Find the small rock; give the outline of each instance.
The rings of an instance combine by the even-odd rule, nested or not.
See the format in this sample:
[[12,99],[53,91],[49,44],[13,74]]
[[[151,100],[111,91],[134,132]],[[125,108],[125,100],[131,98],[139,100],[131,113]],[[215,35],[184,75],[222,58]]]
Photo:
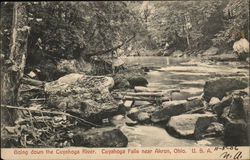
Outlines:
[[232,101],[232,96],[225,96],[227,97],[223,97],[223,100],[222,98],[221,102],[218,103],[213,105],[212,108],[213,110],[217,115],[219,117],[222,115],[224,108],[230,105]]
[[177,50],[173,52],[171,56],[176,57],[181,57],[185,54],[181,51],[179,50]]
[[127,108],[130,108],[133,104],[134,101],[133,101],[128,100],[124,102],[124,106]]
[[136,121],[131,120],[129,117],[126,117],[125,122],[125,124],[129,126],[133,126],[138,124],[138,122]]
[[246,117],[246,116],[243,106],[243,99],[241,97],[237,96],[233,96],[232,102],[230,106],[230,112],[228,116],[233,119],[245,119]]
[[115,83],[115,87],[113,87],[117,89],[130,88],[130,84],[126,79],[122,79],[120,80],[116,80]]
[[113,117],[112,117],[110,121],[112,124],[118,127],[119,126],[123,126],[124,124],[125,117],[122,115],[117,115]]
[[219,49],[215,47],[211,46],[213,47],[211,47],[208,49],[203,53],[202,54],[202,55],[211,56],[212,55],[216,55],[218,53]]
[[224,125],[220,123],[216,122],[212,122],[206,130],[206,133],[213,133],[214,131],[215,135],[221,136],[223,134],[224,130]]
[[137,76],[139,77],[132,77],[128,79],[128,80],[130,84],[130,87],[131,85],[133,89],[135,86],[142,86],[146,87],[148,83],[148,81],[143,77]]
[[212,97],[209,102],[209,105],[212,106],[219,103],[220,101],[220,99],[216,97]]
[[130,119],[135,120],[136,120],[136,115],[138,114],[140,110],[137,108],[132,108],[132,109],[128,111],[127,115]]
[[85,131],[77,131],[77,132],[73,137],[73,146],[92,147],[126,147],[128,143],[128,139],[127,138],[122,132],[122,131],[116,128],[112,127],[109,127],[105,128],[96,128]]
[[140,112],[137,116],[138,117],[138,121],[141,122],[151,121],[150,120],[150,115],[148,113],[144,112]]
[[32,70],[31,72],[29,72],[28,76],[32,78],[33,78],[37,76],[36,73],[35,74]]
[[191,110],[197,108],[203,107],[204,106],[203,101],[201,97],[197,97],[197,98],[190,100],[188,100],[186,104],[185,104],[187,112],[189,110]]

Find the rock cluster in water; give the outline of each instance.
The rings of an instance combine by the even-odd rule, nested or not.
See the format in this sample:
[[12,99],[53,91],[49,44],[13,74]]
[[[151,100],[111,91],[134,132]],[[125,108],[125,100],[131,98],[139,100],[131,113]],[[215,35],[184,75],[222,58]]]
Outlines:
[[[114,86],[114,82],[113,78],[104,76],[89,76],[82,74],[70,74],[52,82],[46,83],[45,89],[49,106],[58,110],[76,115],[87,120],[101,125],[101,128],[83,129],[79,129],[74,132],[73,141],[75,146],[98,147],[125,147],[128,143],[128,139],[118,127],[122,125],[127,125],[131,126],[139,124],[157,124],[165,127],[168,132],[175,137],[199,140],[208,137],[222,137],[226,145],[248,145],[249,133],[249,106],[249,94],[247,80],[238,78],[219,78],[207,81],[204,87],[204,92],[201,96],[195,97],[191,97],[185,100],[179,100],[171,101],[171,99],[164,99],[164,101],[146,101],[128,100],[118,101],[110,92]],[[129,82],[129,86],[133,85],[135,95],[144,95],[148,96],[147,92],[151,92],[150,88],[142,87],[148,83],[142,77],[136,78],[132,77]],[[110,120],[118,117],[126,118],[126,123],[111,127]],[[138,83],[144,82],[141,87],[137,87]],[[153,96],[161,96],[158,94],[154,93]]]

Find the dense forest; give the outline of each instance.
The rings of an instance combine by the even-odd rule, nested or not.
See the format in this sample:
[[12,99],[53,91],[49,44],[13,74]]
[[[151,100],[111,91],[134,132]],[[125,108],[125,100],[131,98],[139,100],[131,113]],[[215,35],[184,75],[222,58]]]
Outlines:
[[[172,99],[155,100],[152,96],[161,97],[157,90],[149,93],[148,89],[140,88],[135,91],[136,86],[141,85],[145,87],[148,83],[144,76],[150,69],[149,67],[127,66],[118,57],[149,56],[201,57],[207,60],[205,56],[210,56],[209,62],[216,60],[224,61],[224,57],[229,61],[234,60],[249,64],[249,0],[208,0],[204,1],[103,1],[97,2],[93,1],[81,2],[66,1],[42,2],[1,2],[0,11],[0,33],[1,89],[1,115],[2,119],[1,128],[5,128],[2,139],[2,145],[8,147],[61,147],[74,145],[82,146],[103,147],[97,144],[102,138],[94,142],[84,138],[89,136],[88,129],[92,127],[102,127],[110,117],[114,116],[113,112],[125,112],[127,102],[132,100],[130,107],[135,103],[135,99],[144,100],[143,96],[149,97],[155,106],[162,106],[163,101],[171,101]],[[229,90],[242,89],[247,87],[245,79],[238,81],[226,81],[225,84],[233,84],[230,89],[220,89],[223,93],[214,93],[220,101]],[[125,108],[121,109],[121,105],[111,93],[114,89],[119,89],[119,94],[128,91],[124,104]],[[73,134],[75,142],[81,139],[84,144],[73,144],[71,130],[75,129],[78,125],[82,127],[85,135]],[[211,94],[203,97],[202,102],[210,103],[210,99],[214,98],[210,92],[204,89],[205,94]],[[127,145],[123,140],[117,147],[123,147]],[[107,147],[114,147],[114,143],[108,142]],[[193,113],[193,110],[184,108],[185,112]],[[199,112],[205,108],[198,108],[194,113]],[[245,145],[247,141],[243,140],[239,145]],[[235,103],[232,99],[225,101]],[[209,87],[213,86],[220,87],[213,84]],[[213,90],[217,92],[217,87]]]
[[[24,40],[27,44],[27,51],[26,70],[29,71],[29,67],[35,66],[42,70],[53,69],[55,63],[63,59],[78,59],[80,57],[88,61],[92,55],[110,54],[116,52],[120,55],[138,53],[144,55],[147,49],[153,54],[163,55],[170,55],[176,50],[180,50],[196,54],[207,49],[212,46],[215,46],[222,50],[232,50],[233,43],[242,38],[248,39],[248,0],[228,0],[212,1],[181,1],[151,2],[149,1],[129,2],[39,2],[20,3],[25,9],[25,17],[19,17],[24,19],[23,29],[27,29],[29,33]],[[11,52],[10,44],[12,33],[11,26],[13,14],[13,3],[6,2],[1,5],[2,16],[1,21],[2,27],[1,28],[2,56]],[[44,75],[43,80],[50,80],[49,75]],[[44,63],[49,64],[44,67]],[[166,42],[168,47],[166,49]]]

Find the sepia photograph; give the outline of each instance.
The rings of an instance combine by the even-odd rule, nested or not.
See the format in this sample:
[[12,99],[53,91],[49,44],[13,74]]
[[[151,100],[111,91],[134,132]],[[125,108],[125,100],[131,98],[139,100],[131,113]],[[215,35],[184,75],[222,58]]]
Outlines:
[[[213,147],[212,151],[231,149],[237,151],[239,147],[249,147],[250,141],[249,63],[249,0],[168,0],[164,1],[53,1],[1,2],[0,11],[0,30],[1,92],[0,96],[1,104],[1,149],[19,149],[12,151],[14,155],[28,155],[28,151],[22,149],[64,148],[61,150],[56,150],[56,154],[76,155],[78,151],[70,148],[81,148],[81,154],[95,154],[97,148],[103,148],[99,154],[148,154],[164,154],[163,157],[174,153],[185,157],[185,153],[196,153],[195,149],[186,150],[185,147]],[[221,154],[218,158],[227,159],[241,159],[244,153],[239,152],[231,155],[225,151]],[[29,154],[47,154],[47,151],[32,150]],[[145,147],[153,149],[143,150],[138,150]]]

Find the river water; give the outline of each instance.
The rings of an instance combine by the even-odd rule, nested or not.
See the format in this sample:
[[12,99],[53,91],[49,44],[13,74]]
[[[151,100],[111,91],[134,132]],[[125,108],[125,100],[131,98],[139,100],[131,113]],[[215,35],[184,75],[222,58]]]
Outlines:
[[[224,77],[237,76],[248,76],[248,69],[238,69],[235,65],[223,64],[213,64],[203,63],[196,59],[179,58],[159,57],[126,57],[123,59],[127,65],[137,65],[150,68],[150,71],[147,73],[146,77],[149,83],[148,88],[164,90],[173,89],[180,89],[181,92],[178,92],[172,95],[172,100],[180,100],[185,99],[189,97],[201,95],[203,90],[204,85],[206,80],[217,77],[226,76]],[[194,146],[212,146],[223,145],[222,139],[216,138],[209,138],[198,141],[193,140],[181,139],[176,138],[169,135],[165,129],[155,126],[149,126],[138,125],[133,127],[125,125],[123,121],[126,118],[122,118],[118,121],[124,124],[120,126],[123,132],[128,138],[129,142],[128,147],[151,147]]]

